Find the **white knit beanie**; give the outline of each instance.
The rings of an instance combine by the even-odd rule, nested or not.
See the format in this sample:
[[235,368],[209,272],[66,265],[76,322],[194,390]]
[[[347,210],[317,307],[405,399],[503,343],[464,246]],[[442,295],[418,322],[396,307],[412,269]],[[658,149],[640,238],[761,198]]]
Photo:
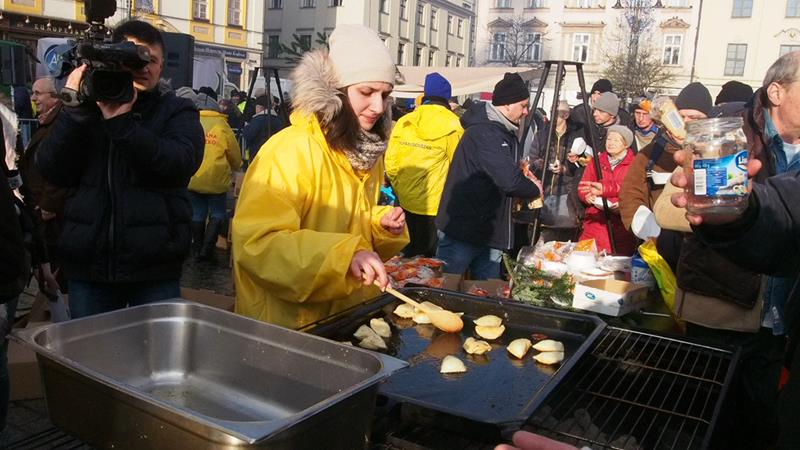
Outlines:
[[329,57],[338,75],[338,82],[337,89],[363,82],[384,82],[394,85],[396,68],[389,51],[375,31],[362,25],[338,25],[329,38]]

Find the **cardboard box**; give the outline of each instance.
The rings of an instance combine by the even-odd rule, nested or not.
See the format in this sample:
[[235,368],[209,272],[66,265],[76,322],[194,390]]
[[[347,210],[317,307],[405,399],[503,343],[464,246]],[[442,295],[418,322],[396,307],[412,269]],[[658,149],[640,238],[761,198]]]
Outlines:
[[444,283],[442,289],[457,291],[459,290],[462,280],[462,275],[443,273]]
[[223,295],[209,290],[201,289],[195,289],[183,287],[181,289],[181,297],[188,300],[225,310],[230,312],[234,312],[235,298],[236,297]]
[[467,293],[474,287],[482,289],[488,292],[490,297],[501,297],[500,293],[505,286],[507,286],[508,282],[500,279],[490,279],[486,280],[462,280],[460,288],[460,292]]
[[577,309],[581,309],[611,316],[620,316],[632,311],[640,309],[648,303],[648,286],[639,285],[624,281],[608,279],[593,280],[576,283],[572,306]]
[[[40,373],[35,353],[21,344],[13,340],[9,340],[8,347],[8,364],[10,384],[10,400],[23,400],[41,398],[44,394]],[[29,322],[26,328],[35,328],[49,324],[49,322]]]

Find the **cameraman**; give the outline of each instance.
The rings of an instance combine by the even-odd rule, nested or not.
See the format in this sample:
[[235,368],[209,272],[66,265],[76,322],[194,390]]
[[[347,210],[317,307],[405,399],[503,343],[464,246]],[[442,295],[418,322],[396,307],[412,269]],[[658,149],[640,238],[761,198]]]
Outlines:
[[[186,186],[203,159],[204,136],[197,109],[190,100],[178,98],[160,79],[163,66],[164,46],[161,33],[148,23],[132,20],[115,28],[112,39],[116,43],[127,40],[150,49],[150,61],[143,69],[133,70],[134,99],[129,103],[83,102],[65,102],[63,110],[53,124],[51,133],[41,144],[36,161],[43,175],[56,185],[75,188],[76,192],[67,201],[64,214],[65,223],[59,246],[69,286],[69,300],[72,317],[76,318],[178,296],[182,262],[189,253],[191,212]],[[64,93],[78,92],[88,66],[82,64],[69,75]]]

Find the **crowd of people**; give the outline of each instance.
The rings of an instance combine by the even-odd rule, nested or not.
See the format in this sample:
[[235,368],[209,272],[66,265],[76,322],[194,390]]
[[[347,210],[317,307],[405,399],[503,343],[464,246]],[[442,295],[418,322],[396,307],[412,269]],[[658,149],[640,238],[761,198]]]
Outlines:
[[[329,49],[307,51],[293,72],[294,90],[288,124],[277,111],[281,101],[263,93],[250,100],[244,92],[220,100],[211,88],[173,90],[161,80],[164,46],[160,32],[147,23],[131,20],[114,29],[113,41],[129,40],[149,50],[150,63],[133,72],[135,95],[128,103],[95,101],[81,97],[82,65],[70,74],[60,96],[51,77],[35,80],[31,98],[38,112],[38,127],[24,150],[12,144],[20,158],[5,156],[3,169],[10,186],[0,194],[3,257],[0,261],[0,333],[10,329],[18,296],[34,267],[42,289],[52,296],[67,292],[73,318],[180,296],[179,281],[184,260],[191,254],[200,260],[212,260],[217,237],[227,220],[231,174],[249,161],[231,225],[237,314],[297,329],[378,295],[390,282],[383,262],[395,255],[437,257],[445,261],[444,271],[480,279],[502,277],[501,258],[531,238],[515,221],[515,204],[540,199],[537,217],[543,240],[594,239],[598,250],[631,257],[641,241],[652,238],[677,277],[676,316],[687,323],[687,335],[742,347],[741,376],[732,394],[738,423],[756,425],[733,432],[730,439],[753,449],[778,443],[781,449],[799,446],[795,422],[800,358],[795,356],[800,331],[793,294],[797,271],[794,187],[800,156],[800,87],[800,52],[787,54],[772,64],[759,91],[738,82],[725,83],[715,103],[702,83],[689,83],[673,101],[684,123],[707,118],[742,117],[755,188],[746,213],[721,224],[687,213],[680,191],[688,182],[681,172],[683,139],[650,115],[649,98],[633,98],[627,111],[608,80],[597,80],[587,95],[588,110],[559,100],[552,129],[540,117],[529,121],[530,89],[518,74],[508,72],[494,87],[491,101],[454,102],[451,82],[435,71],[425,77],[424,90],[409,112],[391,104],[397,69],[377,33],[363,26],[339,25],[329,37]],[[9,386],[5,364],[0,364],[0,428],[3,424]],[[792,368],[781,406],[778,399],[782,368]],[[380,204],[381,190],[392,187],[398,204]],[[514,441],[524,447],[542,441],[522,436]]]

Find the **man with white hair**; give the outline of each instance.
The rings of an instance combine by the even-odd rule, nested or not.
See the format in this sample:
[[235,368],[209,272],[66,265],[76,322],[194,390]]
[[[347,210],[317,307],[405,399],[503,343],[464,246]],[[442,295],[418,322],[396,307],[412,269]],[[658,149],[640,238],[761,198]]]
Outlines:
[[[705,233],[704,227],[693,229],[718,252],[744,267],[774,275],[769,278],[764,289],[762,328],[748,338],[728,333],[720,338],[728,344],[740,345],[742,349],[739,366],[743,376],[732,392],[738,403],[733,429],[743,431],[730,436],[731,442],[742,448],[755,448],[759,445],[773,446],[776,435],[776,422],[780,421],[780,441],[777,448],[797,448],[800,438],[796,425],[796,408],[800,382],[795,354],[800,336],[800,303],[797,298],[797,270],[790,259],[771,256],[772,261],[769,265],[762,263],[770,245],[761,243],[774,239],[771,231],[759,233],[758,248],[738,245],[726,247],[720,242],[739,235],[735,232],[713,237]],[[759,166],[760,170],[751,176],[756,192],[765,184],[778,183],[778,175],[800,168],[800,89],[797,82],[800,78],[800,51],[781,56],[768,70],[761,87],[754,95],[742,115],[751,164]],[[782,364],[789,370],[795,365],[780,403],[776,404]],[[758,203],[765,204],[785,200],[783,196],[774,194],[770,197],[759,197]],[[685,187],[686,177],[682,174],[675,174],[672,181],[680,188]],[[680,208],[685,206],[685,196],[673,195],[673,203]],[[675,158],[676,164],[682,164],[687,156],[682,152],[676,152]],[[718,225],[720,220],[707,216],[704,223]],[[692,225],[699,225],[698,216],[687,216]],[[790,202],[784,206],[792,208],[794,204]],[[795,297],[789,297],[794,287]],[[759,258],[750,258],[755,252]],[[768,219],[778,221],[779,216]]]
[[34,164],[36,152],[39,144],[50,132],[50,126],[61,109],[62,103],[56,91],[53,77],[43,77],[36,80],[33,85],[31,99],[35,103],[38,114],[39,127],[33,135],[25,152],[18,163],[24,178],[43,220],[47,222],[53,220],[63,212],[66,191],[47,182],[42,176]]

